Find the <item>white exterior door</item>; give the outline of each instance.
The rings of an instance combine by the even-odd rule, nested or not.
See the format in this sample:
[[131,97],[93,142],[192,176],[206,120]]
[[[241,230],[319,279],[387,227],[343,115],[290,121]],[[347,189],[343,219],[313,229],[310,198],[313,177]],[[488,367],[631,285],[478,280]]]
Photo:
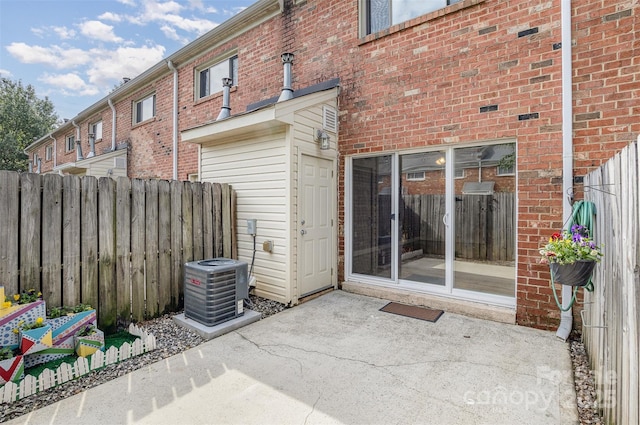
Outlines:
[[302,155],[300,174],[298,220],[298,243],[299,249],[298,278],[299,298],[332,286],[332,268],[335,242],[333,238],[333,178],[332,173],[333,161],[306,155]]

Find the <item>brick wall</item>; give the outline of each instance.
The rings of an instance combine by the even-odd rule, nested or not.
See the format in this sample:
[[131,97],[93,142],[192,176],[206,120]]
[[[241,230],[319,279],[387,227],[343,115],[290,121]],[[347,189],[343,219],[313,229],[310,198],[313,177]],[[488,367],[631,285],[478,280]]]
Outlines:
[[[179,71],[179,126],[182,131],[216,119],[222,102],[220,93],[195,101],[194,86],[195,68],[231,51],[239,56],[239,80],[231,95],[231,114],[244,111],[247,105],[279,94],[282,84],[281,52],[290,51],[296,55],[293,67],[293,90],[339,76],[341,84],[340,109],[339,236],[339,279],[344,279],[344,158],[348,155],[507,139],[517,139],[518,197],[518,234],[517,323],[551,329],[558,324],[559,314],[550,292],[548,268],[537,263],[539,247],[550,233],[562,227],[562,195],[561,33],[559,1],[539,2],[484,0],[467,0],[360,39],[358,35],[358,2],[343,0],[307,0],[296,3],[286,0],[284,13],[217,47],[212,48],[188,62],[175,64]],[[580,176],[601,164],[640,133],[640,107],[634,98],[640,88],[640,44],[636,22],[637,6],[618,1],[573,0],[575,175]],[[172,105],[173,75],[169,72],[148,86],[117,102],[117,141],[130,141],[130,176],[172,178]],[[156,119],[131,127],[131,104],[149,90],[157,93]],[[184,180],[189,173],[197,172],[197,146],[179,142],[179,179]],[[110,144],[111,114],[108,108],[103,114],[103,144]],[[58,163],[75,159],[75,153],[64,155],[64,140],[58,140]]]

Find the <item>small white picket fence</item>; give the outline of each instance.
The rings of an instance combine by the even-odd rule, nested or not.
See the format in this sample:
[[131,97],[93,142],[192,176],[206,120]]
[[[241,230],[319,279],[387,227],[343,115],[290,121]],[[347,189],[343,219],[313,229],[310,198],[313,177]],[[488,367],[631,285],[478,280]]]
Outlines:
[[105,352],[99,350],[88,358],[80,357],[72,364],[63,363],[54,372],[46,368],[37,378],[33,376],[27,376],[18,383],[8,382],[0,389],[0,403],[10,403],[78,378],[98,369],[156,349],[157,345],[155,336],[147,333],[142,329],[132,324],[128,328],[129,333],[138,337],[133,343],[124,343],[120,348],[112,347]]

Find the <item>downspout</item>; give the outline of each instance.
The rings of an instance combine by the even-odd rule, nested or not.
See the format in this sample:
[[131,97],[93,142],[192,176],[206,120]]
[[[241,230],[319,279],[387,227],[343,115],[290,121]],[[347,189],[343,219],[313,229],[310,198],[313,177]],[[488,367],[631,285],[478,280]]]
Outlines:
[[111,151],[115,151],[116,149],[116,110],[111,98],[108,99],[108,104],[112,112],[112,142]]
[[80,134],[80,130],[79,126],[75,123],[75,120],[71,120],[72,124],[76,129],[76,148],[77,154],[76,158],[78,161],[84,159],[82,152]]
[[52,140],[53,138],[53,168],[55,169],[57,166],[57,140],[58,139],[54,138],[50,133],[49,136]]
[[173,180],[178,180],[178,71],[173,65],[172,61],[168,60],[167,64],[169,68],[173,73],[173,112],[172,121],[173,129],[172,133],[173,151]]
[[[572,96],[572,71],[571,0],[561,0],[561,12],[562,86],[562,145],[563,151],[562,156],[563,160],[562,177],[563,211],[563,223],[567,223],[572,213],[571,198],[573,194],[573,155]],[[572,286],[562,285],[562,307],[569,310],[561,312],[561,320],[556,335],[566,341],[572,329],[573,319],[573,311],[569,307],[572,297]]]

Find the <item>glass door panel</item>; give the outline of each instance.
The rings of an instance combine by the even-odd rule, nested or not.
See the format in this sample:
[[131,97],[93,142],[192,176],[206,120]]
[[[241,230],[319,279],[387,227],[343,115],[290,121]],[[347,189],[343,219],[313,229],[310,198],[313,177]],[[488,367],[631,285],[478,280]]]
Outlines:
[[352,188],[352,273],[355,273],[391,279],[392,267],[392,226],[392,196],[391,185],[392,155],[378,157],[353,159]]
[[515,297],[515,178],[514,165],[515,161],[514,144],[510,144],[478,146],[454,149],[454,178],[455,206],[453,211],[455,239],[454,288],[510,297]]
[[446,180],[445,176],[446,156],[444,151],[434,151],[399,156],[400,177],[398,178],[399,194],[398,270],[400,279],[418,283],[438,285],[444,288],[446,284],[445,273],[446,269],[445,256],[446,227],[443,220],[446,213]]

